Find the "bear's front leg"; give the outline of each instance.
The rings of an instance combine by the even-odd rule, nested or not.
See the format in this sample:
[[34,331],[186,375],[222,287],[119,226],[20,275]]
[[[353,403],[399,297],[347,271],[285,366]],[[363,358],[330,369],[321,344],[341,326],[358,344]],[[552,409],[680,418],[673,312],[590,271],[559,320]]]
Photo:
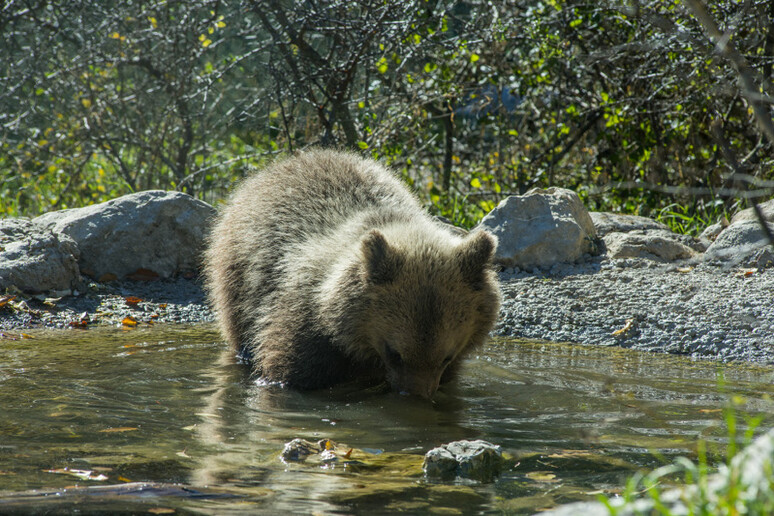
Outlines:
[[301,389],[314,389],[325,388],[353,378],[358,374],[350,358],[334,346],[329,338],[315,331],[311,324],[294,325],[291,321],[278,320],[270,324],[256,337],[258,341],[253,348],[256,361],[256,371],[262,379],[271,382],[278,382],[285,386]]

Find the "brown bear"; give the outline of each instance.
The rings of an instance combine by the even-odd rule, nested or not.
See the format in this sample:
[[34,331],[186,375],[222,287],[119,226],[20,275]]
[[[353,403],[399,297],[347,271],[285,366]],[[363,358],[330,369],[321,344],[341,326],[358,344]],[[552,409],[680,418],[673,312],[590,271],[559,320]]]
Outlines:
[[465,353],[484,342],[496,319],[501,299],[491,261],[497,244],[494,236],[479,230],[463,236],[427,214],[404,184],[378,163],[353,154],[329,150],[311,150],[275,163],[245,180],[237,190],[213,227],[205,264],[208,291],[225,338],[241,353],[263,380],[302,389],[324,388],[354,378],[388,382],[397,391],[431,398],[441,383],[451,379]]

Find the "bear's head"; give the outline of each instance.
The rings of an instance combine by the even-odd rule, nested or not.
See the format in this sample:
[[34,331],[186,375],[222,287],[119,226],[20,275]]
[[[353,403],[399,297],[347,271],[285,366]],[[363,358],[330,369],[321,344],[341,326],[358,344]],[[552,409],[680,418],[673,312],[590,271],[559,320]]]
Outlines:
[[474,231],[463,238],[442,236],[404,230],[393,232],[371,230],[360,241],[361,257],[359,267],[360,292],[358,296],[363,304],[357,323],[359,336],[364,345],[379,357],[384,366],[386,379],[395,391],[430,398],[442,382],[452,378],[459,362],[466,352],[483,343],[494,324],[499,311],[500,297],[492,262],[497,243],[495,237],[483,231]]

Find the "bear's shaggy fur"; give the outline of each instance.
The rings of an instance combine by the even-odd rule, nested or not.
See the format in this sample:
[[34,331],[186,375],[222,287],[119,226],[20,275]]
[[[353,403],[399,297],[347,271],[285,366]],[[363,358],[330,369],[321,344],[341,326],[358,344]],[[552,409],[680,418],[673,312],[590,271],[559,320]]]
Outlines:
[[441,382],[450,380],[464,354],[485,340],[497,317],[500,298],[491,262],[497,240],[481,230],[463,236],[428,215],[404,185],[378,163],[348,153],[314,149],[277,163],[243,181],[214,226],[206,259],[207,286],[225,338],[252,364],[255,373],[267,381],[304,389],[321,388],[359,377],[389,382],[396,391],[431,397]]

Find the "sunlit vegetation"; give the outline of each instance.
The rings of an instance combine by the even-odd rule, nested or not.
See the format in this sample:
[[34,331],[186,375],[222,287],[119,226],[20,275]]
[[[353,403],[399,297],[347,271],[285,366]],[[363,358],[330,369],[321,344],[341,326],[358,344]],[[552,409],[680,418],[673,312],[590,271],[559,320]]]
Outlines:
[[[76,4],[37,0],[7,5],[0,14],[0,214],[33,216],[42,212],[98,202],[133,191],[156,188],[181,190],[214,203],[251,169],[280,154],[313,145],[336,145],[383,159],[399,171],[432,210],[466,226],[473,225],[505,196],[538,187],[561,186],[577,191],[589,208],[652,216],[682,232],[693,233],[754,200],[769,198],[774,190],[772,141],[759,127],[770,111],[774,38],[774,12],[765,0],[712,2],[706,13],[724,35],[720,45],[696,13],[698,1],[639,1],[590,3],[572,0],[436,2],[391,1],[261,2],[224,0],[111,2],[90,0]],[[748,66],[740,68],[723,46],[730,43]]]

